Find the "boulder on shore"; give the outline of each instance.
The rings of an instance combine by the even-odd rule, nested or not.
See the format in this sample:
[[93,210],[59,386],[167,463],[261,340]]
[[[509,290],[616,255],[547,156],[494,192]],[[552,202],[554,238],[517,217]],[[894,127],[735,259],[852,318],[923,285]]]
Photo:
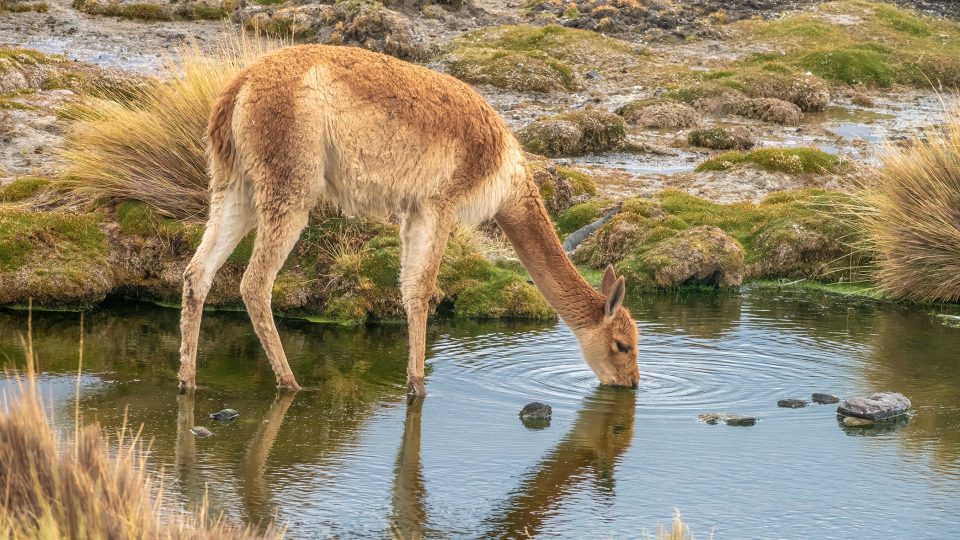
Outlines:
[[845,400],[838,406],[837,413],[844,416],[853,417],[877,421],[903,415],[911,408],[911,401],[903,394],[892,392],[879,392],[872,395],[853,398]]

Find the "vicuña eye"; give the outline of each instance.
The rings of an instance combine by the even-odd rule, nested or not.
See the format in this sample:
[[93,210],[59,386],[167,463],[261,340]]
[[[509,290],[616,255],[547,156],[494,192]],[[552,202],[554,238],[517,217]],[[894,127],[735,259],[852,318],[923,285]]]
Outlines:
[[615,341],[615,346],[616,344],[617,350],[621,353],[626,353],[630,351],[630,347],[626,344],[623,343],[619,341]]

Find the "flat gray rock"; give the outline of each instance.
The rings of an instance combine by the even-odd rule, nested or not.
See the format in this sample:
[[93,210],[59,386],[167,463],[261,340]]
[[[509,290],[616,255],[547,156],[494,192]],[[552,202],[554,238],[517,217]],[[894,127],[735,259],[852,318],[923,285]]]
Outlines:
[[196,426],[189,430],[194,435],[198,438],[207,438],[213,435],[211,431],[205,427],[200,426]]
[[903,394],[891,392],[880,392],[872,395],[853,398],[845,400],[838,406],[837,413],[844,416],[860,418],[871,420],[882,420],[905,414],[911,407],[911,401]]

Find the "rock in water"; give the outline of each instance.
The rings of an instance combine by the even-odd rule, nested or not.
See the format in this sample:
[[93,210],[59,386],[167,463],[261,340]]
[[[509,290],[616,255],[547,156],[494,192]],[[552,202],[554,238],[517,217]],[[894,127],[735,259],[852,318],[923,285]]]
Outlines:
[[754,417],[737,415],[726,415],[724,418],[724,422],[730,426],[752,426],[756,424],[758,418]]
[[875,424],[874,420],[867,419],[850,416],[845,416],[847,417],[843,417],[842,423],[846,426],[853,427],[861,427],[870,426]]
[[796,399],[784,399],[777,402],[778,407],[785,408],[801,408],[805,407],[809,404],[806,400]]
[[223,422],[231,421],[239,416],[239,413],[235,410],[228,408],[215,413],[209,415],[211,419]]
[[710,412],[698,415],[698,419],[710,425],[714,425],[721,421],[722,421],[731,426],[750,426],[755,425],[757,421],[756,417],[737,415],[731,414]]
[[911,401],[902,394],[891,392],[879,392],[870,396],[860,397],[845,400],[838,406],[837,413],[844,416],[861,418],[875,421],[895,417],[906,413],[911,408]]
[[189,431],[198,438],[207,438],[213,435],[213,432],[206,428],[201,426],[196,426]]
[[832,404],[839,403],[840,399],[836,396],[830,394],[822,393],[815,393],[811,395],[811,399],[814,403],[821,404]]
[[522,411],[520,413],[520,418],[525,421],[540,420],[549,420],[552,415],[552,408],[548,405],[537,402],[533,402],[523,407]]

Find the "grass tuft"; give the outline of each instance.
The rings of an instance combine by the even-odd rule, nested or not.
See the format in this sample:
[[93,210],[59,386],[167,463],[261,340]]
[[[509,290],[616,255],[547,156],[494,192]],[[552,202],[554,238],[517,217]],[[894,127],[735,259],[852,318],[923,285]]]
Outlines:
[[221,519],[209,517],[205,502],[193,515],[165,509],[162,482],[148,471],[147,460],[149,449],[138,436],[124,425],[115,440],[110,440],[96,424],[81,427],[77,410],[75,432],[71,440],[61,440],[46,409],[37,380],[36,365],[28,323],[28,337],[23,343],[27,359],[25,376],[7,373],[7,378],[15,380],[14,396],[6,395],[0,411],[0,490],[4,495],[4,504],[0,505],[0,536],[14,540],[40,538],[67,538],[226,539],[281,538],[282,532],[270,527],[261,535],[251,528],[237,528],[226,525]]
[[921,301],[960,301],[960,187],[960,113],[955,111],[948,116],[942,133],[933,134],[922,140],[915,140],[911,147],[889,152],[882,158],[884,166],[876,183],[866,194],[864,205],[855,209],[863,218],[867,242],[878,253],[877,278],[879,289],[893,297]]
[[68,136],[63,155],[69,166],[62,182],[66,187],[92,199],[141,200],[166,215],[183,218],[205,216],[208,204],[208,178],[203,139],[212,102],[226,83],[244,66],[276,45],[267,41],[242,37],[224,44],[214,53],[205,53],[196,48],[185,48],[167,68],[166,79],[149,84],[134,100],[123,103],[100,101],[95,105],[74,111],[77,120]]

